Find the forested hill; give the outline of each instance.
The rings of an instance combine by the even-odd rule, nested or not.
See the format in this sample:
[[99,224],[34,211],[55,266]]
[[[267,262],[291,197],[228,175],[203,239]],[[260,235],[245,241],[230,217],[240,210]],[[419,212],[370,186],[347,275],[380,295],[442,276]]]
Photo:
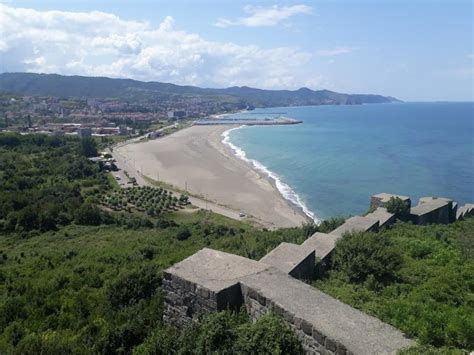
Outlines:
[[349,104],[382,103],[399,101],[392,97],[386,97],[379,95],[351,94],[343,94],[325,90],[316,91],[306,88],[293,91],[287,90],[265,90],[246,87],[233,87],[222,89],[201,88],[192,86],[181,86],[168,83],[154,82],[145,82],[128,79],[115,79],[103,77],[66,76],[53,74],[16,73],[2,73],[0,77],[0,91],[28,95],[63,97],[104,98],[111,98],[126,99],[141,98],[158,99],[173,96],[198,96],[215,97],[216,100],[233,98],[241,102],[259,107],[280,106]]

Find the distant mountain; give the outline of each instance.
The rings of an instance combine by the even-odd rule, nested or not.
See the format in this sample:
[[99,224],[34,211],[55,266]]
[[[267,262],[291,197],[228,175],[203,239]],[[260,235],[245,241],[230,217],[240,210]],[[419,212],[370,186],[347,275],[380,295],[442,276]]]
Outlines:
[[325,90],[319,90],[315,91],[307,88],[303,88],[294,91],[286,90],[266,90],[247,87],[233,87],[222,89],[201,88],[193,86],[181,86],[169,83],[153,82],[145,82],[129,79],[115,79],[104,77],[65,76],[53,74],[17,73],[2,73],[0,77],[0,91],[26,95],[39,96],[72,97],[90,98],[147,99],[167,99],[177,96],[198,96],[235,101],[258,107],[281,106],[316,105],[362,104],[367,103],[386,103],[399,101],[392,97],[386,97],[379,95],[343,94]]

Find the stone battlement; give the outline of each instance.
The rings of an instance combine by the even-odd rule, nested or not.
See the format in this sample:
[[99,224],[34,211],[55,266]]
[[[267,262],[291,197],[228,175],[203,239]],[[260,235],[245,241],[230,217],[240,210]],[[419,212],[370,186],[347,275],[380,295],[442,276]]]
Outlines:
[[[164,322],[181,327],[191,322],[202,314],[228,309],[238,310],[244,307],[254,320],[270,310],[284,318],[301,341],[307,354],[392,354],[415,343],[403,335],[399,330],[345,304],[299,280],[312,278],[316,266],[323,268],[329,261],[338,240],[348,233],[357,232],[378,232],[380,228],[386,228],[395,222],[396,216],[383,208],[391,197],[400,197],[410,208],[411,200],[405,196],[382,193],[371,197],[371,207],[376,210],[364,216],[351,217],[342,225],[328,234],[317,232],[301,244],[282,243],[258,261],[223,252],[205,248],[184,260],[167,269],[164,274],[163,289],[165,297],[164,308]],[[456,202],[443,198],[422,198],[417,206],[410,209],[410,217],[416,224],[448,223],[474,214],[474,205],[468,204],[458,209]]]
[[[353,308],[292,277],[288,273],[266,264],[223,252],[205,248],[165,271],[163,286],[165,297],[164,319],[166,323],[181,327],[189,323],[202,314],[228,309],[240,309],[243,305],[253,320],[270,311],[283,317],[301,340],[306,353],[343,354],[391,354],[402,348],[410,346],[413,342],[396,329],[375,318]],[[223,267],[223,272],[219,272],[219,267]]]

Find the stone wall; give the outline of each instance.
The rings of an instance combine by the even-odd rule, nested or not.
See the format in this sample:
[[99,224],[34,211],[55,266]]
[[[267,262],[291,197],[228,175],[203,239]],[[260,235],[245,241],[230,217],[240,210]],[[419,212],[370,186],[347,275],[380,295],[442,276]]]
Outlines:
[[247,312],[254,322],[263,315],[271,311],[273,313],[283,318],[290,326],[300,340],[306,354],[353,354],[341,344],[323,334],[312,326],[309,322],[299,318],[279,305],[253,289],[243,284],[242,289],[244,297],[244,303]]
[[203,287],[189,281],[182,279],[175,275],[165,272],[163,279],[164,306],[163,315],[163,322],[180,328],[188,324],[194,319],[198,318],[200,315],[218,311],[218,299],[217,294]]
[[421,197],[419,203],[420,204],[410,209],[410,217],[413,223],[421,225],[432,224],[448,224],[453,222],[456,220],[457,204],[452,200],[444,198],[428,197]]
[[288,274],[292,276],[293,277],[299,279],[310,280],[313,275],[315,263],[316,262],[315,258],[315,254],[314,252],[310,254],[300,263]]

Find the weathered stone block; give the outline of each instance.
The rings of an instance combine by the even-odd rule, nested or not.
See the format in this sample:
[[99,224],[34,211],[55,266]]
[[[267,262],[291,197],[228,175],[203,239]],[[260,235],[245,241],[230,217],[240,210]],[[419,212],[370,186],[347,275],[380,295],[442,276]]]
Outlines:
[[342,344],[338,343],[337,345],[336,354],[339,355],[346,355],[347,351],[347,349]]
[[200,287],[198,290],[198,292],[199,296],[205,299],[209,299],[210,295],[209,290],[208,290],[205,288]]
[[325,344],[324,344],[327,349],[333,352],[335,352],[337,348],[337,343],[334,341],[328,338],[325,339]]
[[257,299],[259,303],[263,306],[267,305],[266,304],[266,298],[260,294],[257,294]]
[[301,330],[306,334],[312,336],[312,328],[311,324],[304,320],[302,320],[301,323]]
[[273,307],[272,311],[277,315],[282,316],[284,315],[285,311],[284,309],[277,304],[274,304]]
[[286,321],[291,324],[293,324],[294,319],[294,315],[290,312],[286,311],[283,316]]
[[257,300],[257,292],[253,289],[248,289],[247,296],[255,300]]
[[323,334],[313,327],[312,332],[312,336],[316,341],[319,344],[324,345],[325,343],[326,336],[323,335]]

